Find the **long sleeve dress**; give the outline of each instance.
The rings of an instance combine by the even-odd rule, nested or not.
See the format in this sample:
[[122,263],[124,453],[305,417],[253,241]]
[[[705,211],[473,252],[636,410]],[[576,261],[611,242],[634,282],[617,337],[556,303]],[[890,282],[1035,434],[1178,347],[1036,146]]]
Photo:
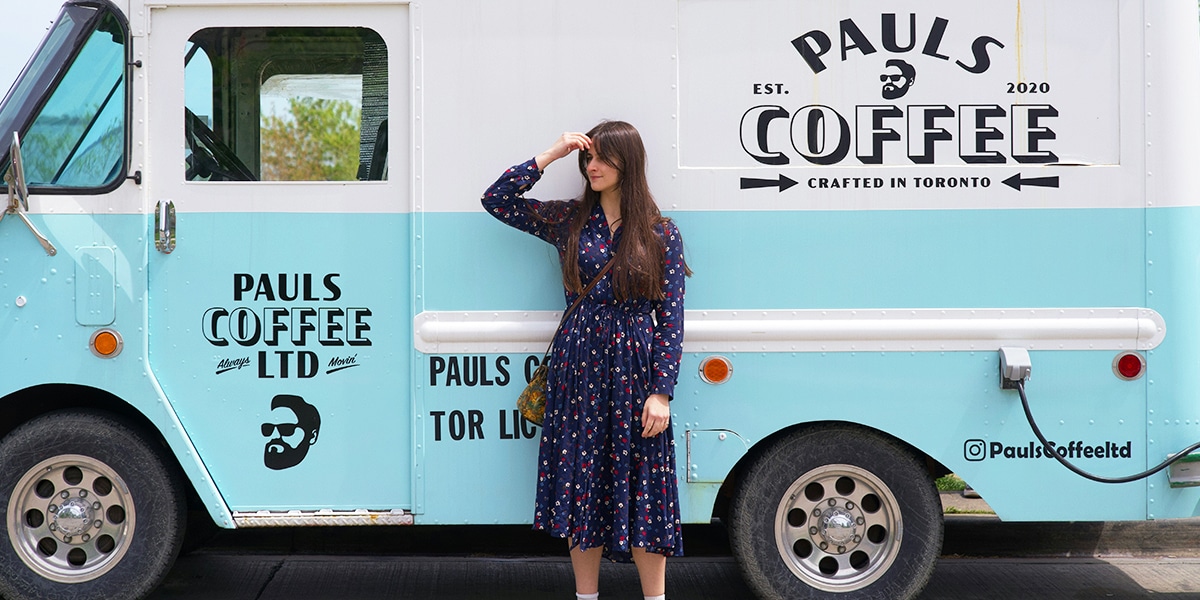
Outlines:
[[[610,270],[556,333],[549,371],[546,410],[539,453],[534,527],[568,539],[583,550],[601,546],[609,559],[628,562],[631,547],[670,556],[683,555],[673,427],[654,437],[642,437],[642,408],[647,397],[658,392],[672,397],[677,380],[683,335],[684,267],[681,235],[673,222],[667,220],[657,229],[665,246],[663,300],[636,299],[616,300]],[[621,228],[613,235],[598,202],[584,227],[577,248],[567,248],[567,225],[576,202],[562,201],[542,202],[522,197],[542,176],[534,159],[508,169],[482,196],[483,207],[500,221],[555,245],[561,260],[579,260],[581,288],[598,274],[621,241]],[[577,295],[566,290],[567,306]]]

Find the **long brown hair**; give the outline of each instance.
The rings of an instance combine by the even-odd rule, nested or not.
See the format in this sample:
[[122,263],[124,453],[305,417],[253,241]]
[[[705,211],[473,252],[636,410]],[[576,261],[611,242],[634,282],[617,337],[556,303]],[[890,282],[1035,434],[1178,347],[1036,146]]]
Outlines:
[[[662,284],[664,273],[664,241],[658,232],[667,221],[661,214],[649,189],[646,177],[646,152],[639,133],[631,124],[621,121],[603,121],[587,133],[592,143],[590,153],[618,171],[619,181],[622,240],[615,254],[612,270],[615,296],[619,300],[642,297],[656,300],[663,298]],[[562,263],[564,285],[569,290],[579,294],[583,287],[576,253],[583,228],[600,199],[600,193],[585,184],[583,195],[577,204],[568,229],[567,252]],[[587,153],[580,150],[578,159],[581,174],[587,182]],[[691,275],[685,264],[685,273]]]

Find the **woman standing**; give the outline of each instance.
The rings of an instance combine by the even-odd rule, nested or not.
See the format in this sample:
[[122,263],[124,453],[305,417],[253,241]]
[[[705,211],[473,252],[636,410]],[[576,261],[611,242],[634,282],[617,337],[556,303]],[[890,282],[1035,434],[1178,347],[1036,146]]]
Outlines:
[[[665,598],[665,557],[683,555],[670,402],[677,379],[683,333],[685,265],[681,237],[674,223],[662,217],[647,186],[644,147],[637,130],[627,123],[605,121],[586,133],[564,133],[548,150],[509,170],[484,193],[482,204],[495,218],[555,245],[560,257],[567,303],[571,304],[598,275],[602,277],[555,334],[539,458],[534,527],[568,539],[578,599],[597,599],[601,557],[636,563],[644,595],[648,600]],[[523,198],[547,166],[578,149],[580,170],[588,182],[580,200],[544,202]]]

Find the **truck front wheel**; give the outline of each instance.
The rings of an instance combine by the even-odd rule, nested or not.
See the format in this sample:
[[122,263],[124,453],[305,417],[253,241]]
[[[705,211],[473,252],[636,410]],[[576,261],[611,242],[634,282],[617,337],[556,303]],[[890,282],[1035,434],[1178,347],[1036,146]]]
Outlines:
[[168,467],[162,451],[128,424],[104,412],[62,411],[43,415],[17,428],[0,442],[0,514],[4,514],[6,541],[0,539],[0,595],[11,600],[64,598],[106,600],[143,598],[159,584],[170,568],[180,547],[185,515],[179,480]]
[[751,465],[731,505],[730,535],[732,547],[747,581],[761,597],[770,599],[797,598],[880,599],[895,600],[915,597],[927,583],[940,553],[943,528],[940,502],[931,477],[906,447],[880,434],[863,428],[839,425],[802,429],[779,440]]

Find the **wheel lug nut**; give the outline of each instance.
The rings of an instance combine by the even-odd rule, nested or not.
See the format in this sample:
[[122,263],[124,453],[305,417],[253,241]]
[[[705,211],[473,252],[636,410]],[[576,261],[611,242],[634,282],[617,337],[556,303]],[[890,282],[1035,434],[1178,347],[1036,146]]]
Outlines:
[[818,528],[814,526],[813,526],[809,528],[809,533],[814,536],[818,534]]
[[821,550],[827,550],[828,548],[828,543],[823,541],[821,542],[820,542],[819,546]]
[[839,554],[847,552],[846,551],[846,547],[844,546],[838,546],[837,551]]
[[853,502],[847,502],[845,506],[846,510],[854,510],[855,506]]
[[853,542],[857,544],[858,543],[860,543],[862,539],[861,536],[855,535],[853,538]]
[[101,504],[99,502],[95,502],[91,505],[94,510],[98,510],[101,508]]
[[101,520],[97,520],[95,521],[94,522],[94,527],[98,529],[102,527],[102,522]]
[[70,495],[68,491],[63,491],[60,495],[60,497],[64,499],[69,499]]
[[50,512],[57,512],[58,510],[58,506],[53,504],[49,505],[48,510]]
[[831,498],[831,499],[828,500],[828,505],[831,506],[831,507],[836,505],[836,499]]
[[88,534],[84,534],[80,537],[83,542],[87,542],[90,540],[90,536]]
[[85,490],[81,490],[79,494],[80,498],[85,497],[88,495],[88,492]]
[[51,523],[48,525],[48,529],[51,531],[56,531],[57,529],[57,527],[55,523]]
[[862,525],[866,522],[865,521],[863,517],[857,517],[856,520],[856,524],[858,525]]
[[815,508],[812,513],[814,517],[818,517],[822,514],[820,509],[819,508]]

